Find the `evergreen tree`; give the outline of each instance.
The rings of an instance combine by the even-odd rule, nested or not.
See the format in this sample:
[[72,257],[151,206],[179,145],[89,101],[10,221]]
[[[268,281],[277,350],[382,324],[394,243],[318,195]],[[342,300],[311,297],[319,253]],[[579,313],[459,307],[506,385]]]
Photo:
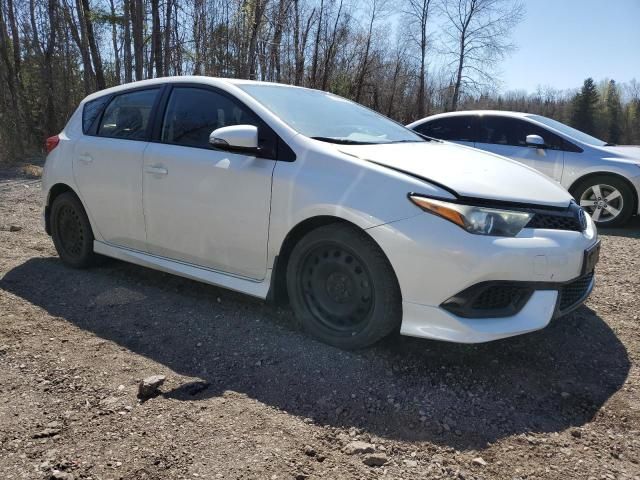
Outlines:
[[622,113],[622,109],[619,90],[614,80],[610,80],[608,87],[606,101],[606,105],[608,120],[608,141],[612,143],[619,143],[621,138],[623,118]]
[[573,98],[573,109],[571,121],[572,126],[589,134],[595,134],[595,117],[597,106],[599,101],[599,97],[595,83],[592,78],[586,78],[580,92]]

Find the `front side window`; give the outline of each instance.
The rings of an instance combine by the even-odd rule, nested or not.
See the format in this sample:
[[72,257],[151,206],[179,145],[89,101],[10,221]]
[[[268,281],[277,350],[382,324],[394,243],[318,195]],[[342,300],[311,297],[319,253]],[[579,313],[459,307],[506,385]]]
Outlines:
[[103,115],[98,131],[99,136],[137,140],[145,140],[148,125],[153,105],[160,88],[150,89],[121,94],[113,98],[107,107]]
[[563,150],[563,140],[558,136],[532,123],[516,118],[497,116],[482,116],[480,120],[479,132],[477,141],[480,143],[523,147],[527,147],[526,138],[529,135],[540,135],[544,140],[547,148],[555,150]]
[[211,90],[191,87],[175,87],[172,91],[166,110],[162,131],[161,142],[192,147],[209,148],[209,135],[216,129],[223,127],[237,125],[252,125],[260,127],[257,117],[245,107],[226,96]]
[[258,84],[238,84],[238,86],[296,131],[308,137],[327,142],[347,144],[374,144],[408,142],[422,142],[427,141],[411,130],[367,108],[338,96],[326,92],[296,87]]
[[451,141],[455,141],[474,142],[474,117],[470,115],[458,115],[454,116],[441,118],[430,121],[416,127],[415,130],[427,136],[439,139]]

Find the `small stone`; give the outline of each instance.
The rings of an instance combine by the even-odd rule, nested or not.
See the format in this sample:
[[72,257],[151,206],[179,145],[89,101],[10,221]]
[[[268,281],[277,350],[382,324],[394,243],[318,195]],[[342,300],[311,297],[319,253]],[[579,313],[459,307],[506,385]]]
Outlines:
[[54,470],[49,478],[52,480],[75,480],[75,476],[72,473],[68,472],[63,472],[58,470]]
[[571,431],[571,435],[575,438],[581,438],[581,431],[578,429],[574,429]]
[[304,451],[305,455],[312,457],[314,457],[316,454],[317,453],[315,449],[311,446],[308,445],[304,447]]
[[364,464],[371,467],[379,467],[384,465],[388,462],[388,458],[386,454],[382,453],[373,453],[365,456],[363,460]]
[[36,439],[43,438],[47,438],[52,437],[59,434],[61,432],[61,428],[55,427],[48,427],[32,435],[32,438]]
[[158,393],[158,388],[163,384],[166,379],[166,377],[162,375],[155,375],[146,378],[141,381],[139,385],[138,393],[138,397],[144,399],[152,397]]
[[10,225],[9,227],[9,231],[12,232],[16,232],[21,231],[23,227],[18,225]]
[[482,466],[486,466],[487,464],[487,462],[481,457],[477,457],[472,459],[472,463],[476,465]]
[[569,393],[564,391],[562,392],[561,393],[561,397],[564,399],[566,399],[570,397],[572,395]]
[[343,452],[349,455],[368,453],[371,453],[375,451],[374,445],[366,442],[360,441],[354,441],[349,443],[343,448]]
[[417,461],[413,460],[404,460],[404,464],[408,467],[417,467],[418,463]]

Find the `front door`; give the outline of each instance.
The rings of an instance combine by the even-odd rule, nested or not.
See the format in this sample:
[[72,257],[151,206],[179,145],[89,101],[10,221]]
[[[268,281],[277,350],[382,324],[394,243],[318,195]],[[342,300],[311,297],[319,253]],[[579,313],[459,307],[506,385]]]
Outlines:
[[240,153],[233,153],[212,149],[208,142],[210,133],[218,127],[242,124],[250,124],[265,128],[246,107],[227,94],[206,87],[174,86],[169,96],[161,127],[160,142],[150,144],[144,153],[143,182],[143,203],[147,234],[147,242],[150,253],[195,265],[258,280],[265,278],[272,176],[276,160]]
[[[475,147],[512,159],[537,170],[551,178],[559,182],[561,179],[564,161],[563,143],[560,137],[536,125],[521,119],[504,116],[484,115],[480,117],[478,138]],[[538,148],[527,145],[526,140],[527,135],[539,135],[545,140],[545,148]]]
[[147,129],[154,102],[160,89],[153,88],[125,93],[115,96],[106,107],[99,124],[95,135],[84,135],[76,142],[73,161],[73,172],[80,196],[98,232],[106,242],[115,245],[144,251],[146,243],[145,228],[142,204],[142,171],[143,153],[148,144],[147,139]]

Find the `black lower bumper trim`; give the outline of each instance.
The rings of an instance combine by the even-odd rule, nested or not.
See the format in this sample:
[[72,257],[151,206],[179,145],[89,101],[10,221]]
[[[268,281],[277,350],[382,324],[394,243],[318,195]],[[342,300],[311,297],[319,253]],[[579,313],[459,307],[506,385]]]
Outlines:
[[466,289],[451,297],[441,304],[442,308],[460,317],[467,318],[501,318],[515,315],[521,311],[536,290],[558,290],[558,297],[554,313],[554,318],[567,314],[582,304],[592,291],[594,284],[594,271],[566,282],[532,282],[510,281],[491,281],[478,283]]

